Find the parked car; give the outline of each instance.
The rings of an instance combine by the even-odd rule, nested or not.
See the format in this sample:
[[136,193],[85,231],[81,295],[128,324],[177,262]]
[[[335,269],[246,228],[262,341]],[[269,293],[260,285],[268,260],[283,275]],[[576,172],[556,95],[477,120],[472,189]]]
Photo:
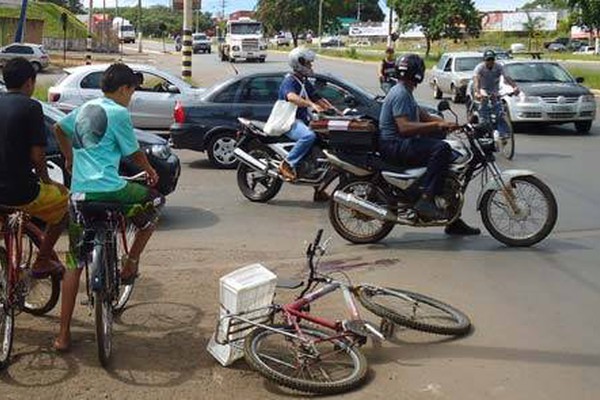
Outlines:
[[193,53],[196,54],[201,52],[211,54],[211,41],[206,34],[202,33],[195,33],[192,37],[192,43]]
[[573,53],[574,54],[592,55],[595,54],[595,47],[593,46],[581,46],[578,50]]
[[292,39],[291,34],[288,34],[282,33],[275,36],[275,43],[277,47],[285,46],[288,47],[291,45]]
[[[546,124],[558,124],[573,123],[578,133],[589,133],[596,114],[596,104],[595,97],[588,88],[582,85],[583,78],[575,78],[558,63],[549,61],[520,61],[514,60],[501,62],[504,66],[506,74],[516,82],[521,92],[519,96],[510,97],[506,96],[501,98],[513,127],[518,131],[517,125],[525,123]],[[473,84],[471,83],[468,90],[467,103],[474,101]],[[501,78],[501,91],[507,93],[512,90]]]
[[[195,87],[175,76],[151,66],[133,64],[129,66],[136,72],[142,74],[143,81],[134,94],[130,107],[133,123],[136,128],[162,130],[168,130],[172,122],[173,109],[178,99],[192,102],[199,99],[203,90]],[[103,96],[100,85],[102,76],[109,64],[99,64],[65,69],[65,74],[56,85],[50,88],[48,92],[48,100],[50,104],[67,113],[89,100]]]
[[[140,145],[140,149],[145,153],[151,165],[157,172],[159,176],[159,182],[156,189],[164,195],[172,193],[176,188],[180,174],[180,161],[177,155],[173,154],[167,141],[152,133],[135,129],[136,136]],[[47,160],[52,161],[59,169],[50,171],[52,178],[68,185],[70,181],[69,175],[64,170],[64,159],[60,150],[53,131],[54,124],[63,118],[66,114],[47,103],[40,102],[43,107],[45,128],[47,140],[47,147],[46,152]],[[132,176],[142,171],[129,160],[125,158],[120,165],[120,174],[126,176]]]
[[351,47],[369,47],[372,45],[370,41],[367,39],[361,39],[356,42],[349,45]]
[[561,43],[550,43],[547,48],[548,51],[555,52],[563,52],[567,51],[567,46]]
[[510,47],[511,54],[512,53],[526,52],[527,48],[525,45],[526,44],[518,43],[512,43]]
[[[212,165],[218,168],[233,168],[238,164],[233,154],[238,128],[237,117],[266,121],[277,98],[280,85],[287,72],[265,72],[236,76],[209,88],[199,102],[179,102],[175,110],[175,122],[171,127],[170,133],[174,147],[184,149],[206,152]],[[358,113],[374,120],[378,120],[383,99],[347,81],[328,74],[317,74],[311,79],[318,94],[327,99],[338,109],[355,108]],[[422,105],[428,112],[440,115],[435,108]]]
[[469,82],[473,76],[475,67],[482,62],[483,53],[477,52],[459,52],[457,53],[447,53],[442,55],[437,65],[433,67],[429,82],[433,90],[433,95],[435,99],[441,99],[445,93],[449,93],[453,102],[457,103],[462,101],[465,97],[465,93]]
[[14,43],[7,46],[0,48],[0,66],[4,66],[5,63],[14,58],[19,57],[23,57],[30,61],[36,72],[46,69],[50,64],[50,59],[43,46],[37,44],[19,43]]
[[341,47],[345,46],[345,44],[342,40],[341,38],[337,37],[324,37],[320,43],[321,48],[322,47]]

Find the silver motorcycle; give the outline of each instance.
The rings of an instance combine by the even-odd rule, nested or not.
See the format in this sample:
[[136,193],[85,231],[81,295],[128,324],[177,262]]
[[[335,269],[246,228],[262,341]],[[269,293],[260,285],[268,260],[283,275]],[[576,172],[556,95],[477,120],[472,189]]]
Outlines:
[[[462,211],[466,189],[476,176],[481,176],[482,186],[477,202],[477,207],[485,227],[495,239],[509,246],[525,247],[534,245],[548,236],[554,227],[557,219],[557,202],[551,190],[533,171],[513,169],[502,171],[496,162],[495,155],[499,150],[498,143],[494,140],[492,127],[488,124],[467,124],[448,135],[446,141],[452,148],[453,157],[444,185],[443,193],[435,198],[436,205],[443,211],[444,218],[439,220],[429,220],[421,216],[413,207],[421,196],[420,182],[427,169],[391,165],[382,160],[376,153],[350,154],[325,152],[330,164],[344,173],[330,203],[329,218],[335,230],[348,241],[355,243],[373,243],[381,240],[389,234],[395,225],[405,225],[417,227],[446,226],[459,218]],[[449,111],[454,114],[446,100],[437,105],[440,112]]]

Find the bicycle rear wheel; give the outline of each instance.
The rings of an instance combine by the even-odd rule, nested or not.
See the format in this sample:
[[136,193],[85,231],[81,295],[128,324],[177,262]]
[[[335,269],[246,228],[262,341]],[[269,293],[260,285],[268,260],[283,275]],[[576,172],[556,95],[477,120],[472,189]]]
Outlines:
[[10,303],[9,296],[9,274],[7,254],[5,249],[0,246],[0,369],[6,368],[9,364],[12,347],[14,327],[14,309]]
[[94,292],[94,308],[97,346],[99,359],[102,366],[106,368],[109,365],[112,353],[112,334],[113,316],[112,301],[110,293],[107,289],[109,286],[109,277],[107,272],[111,266],[110,265],[104,242],[104,233],[96,233],[96,244],[94,247],[92,258],[92,271],[93,277],[97,277],[102,280],[101,284]]
[[305,340],[300,339],[293,326],[281,325],[275,325],[270,329],[258,328],[252,331],[246,338],[244,344],[245,359],[251,367],[260,373],[266,378],[280,385],[303,392],[322,394],[334,394],[348,391],[362,384],[367,374],[367,361],[363,354],[351,344],[338,338],[334,339],[328,334],[314,328],[302,327],[302,334]]
[[469,318],[461,311],[443,302],[421,294],[401,289],[376,287],[367,285],[357,287],[358,297],[363,306],[375,314],[394,323],[417,330],[436,334],[460,336],[469,332],[471,325]]
[[[25,298],[23,311],[36,316],[44,315],[53,309],[56,305],[58,301],[60,293],[60,276],[54,274],[43,279],[29,279],[27,294]],[[42,232],[33,223],[29,222],[25,227],[24,232],[22,249],[23,248],[22,260],[30,265],[33,261],[41,243]]]

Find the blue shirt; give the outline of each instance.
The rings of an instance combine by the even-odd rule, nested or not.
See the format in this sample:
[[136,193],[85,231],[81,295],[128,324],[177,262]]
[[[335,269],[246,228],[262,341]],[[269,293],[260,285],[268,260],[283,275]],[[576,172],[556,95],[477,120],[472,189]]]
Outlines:
[[[285,77],[280,86],[278,97],[279,100],[287,100],[287,95],[290,93],[294,93],[306,99],[307,98],[314,102],[320,101],[321,97],[316,92],[312,84],[305,78],[300,78],[292,74],[285,75]],[[308,124],[310,120],[310,118],[307,107],[298,107],[296,115],[296,118]],[[302,90],[302,83],[304,86],[304,90]]]
[[105,97],[104,97],[90,101],[73,111],[59,122],[59,125],[72,141],[73,151],[73,173],[71,185],[71,191],[75,193],[103,193],[121,190],[127,183],[119,175],[119,166],[121,158],[129,156],[139,150],[139,146],[128,109]]
[[419,107],[411,91],[407,89],[401,81],[391,89],[386,96],[381,111],[379,125],[380,131],[379,135],[381,142],[392,140],[402,140],[403,135],[398,130],[395,119],[399,117],[407,117],[412,122],[419,122]]

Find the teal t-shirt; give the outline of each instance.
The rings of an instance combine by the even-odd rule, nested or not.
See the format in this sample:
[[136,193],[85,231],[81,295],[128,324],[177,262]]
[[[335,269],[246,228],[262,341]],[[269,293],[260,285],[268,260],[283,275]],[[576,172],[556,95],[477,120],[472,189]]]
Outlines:
[[119,166],[121,158],[129,156],[139,150],[139,146],[128,109],[105,97],[104,97],[90,101],[73,111],[59,122],[59,126],[71,138],[73,149],[73,172],[71,186],[71,191],[75,193],[87,193],[110,192],[121,190],[127,183],[119,175]]

